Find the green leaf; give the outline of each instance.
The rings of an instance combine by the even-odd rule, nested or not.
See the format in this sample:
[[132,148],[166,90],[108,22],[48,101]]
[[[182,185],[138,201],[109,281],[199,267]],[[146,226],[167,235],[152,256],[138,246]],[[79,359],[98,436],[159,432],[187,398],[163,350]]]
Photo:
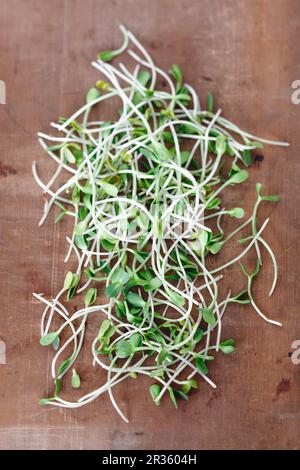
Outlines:
[[251,144],[253,147],[253,148],[260,149],[264,148],[264,146],[262,142],[254,141],[252,141]]
[[197,343],[201,341],[204,335],[204,331],[200,328],[197,328],[197,329],[194,335],[193,340]]
[[116,329],[114,325],[111,325],[109,329],[106,331],[105,335],[105,339],[108,340],[115,334]]
[[156,377],[160,377],[163,378],[165,373],[164,369],[160,368],[162,369],[158,369],[151,371],[149,375],[154,378]]
[[219,253],[222,248],[223,244],[222,242],[216,242],[208,246],[209,251],[213,254],[215,254]]
[[75,165],[76,161],[75,157],[71,151],[68,147],[62,147],[61,152],[64,159],[68,162]]
[[62,389],[62,383],[61,379],[57,378],[55,380],[55,385],[54,396],[58,396],[60,393]]
[[113,283],[114,282],[115,283],[116,282],[122,285],[123,285],[127,284],[130,279],[130,277],[129,275],[124,269],[120,268],[113,272],[111,279]]
[[98,89],[94,88],[91,88],[88,92],[86,96],[86,103],[90,103],[94,101],[101,96],[101,95]]
[[177,89],[176,94],[176,101],[182,102],[181,103],[186,106],[189,102],[192,99],[189,90],[184,86],[180,87],[182,88]]
[[208,243],[209,239],[209,234],[206,230],[202,230],[198,237],[198,240],[201,246],[201,248],[203,251]]
[[64,285],[63,286],[65,290],[68,290],[70,288],[73,281],[73,273],[69,271],[66,275],[64,282]]
[[219,156],[224,154],[226,150],[227,145],[227,141],[225,137],[223,135],[219,135],[216,139],[216,141],[215,145],[216,151]]
[[103,338],[109,329],[110,329],[111,325],[110,321],[107,319],[105,319],[102,323],[99,330],[97,338],[99,339]]
[[135,293],[131,292],[130,291],[127,295],[126,300],[132,305],[138,307],[144,307],[146,303],[143,298],[139,295]]
[[228,181],[228,183],[233,184],[237,184],[242,183],[247,180],[249,175],[247,170],[240,170],[232,175]]
[[182,73],[180,67],[176,64],[174,64],[169,72],[175,79],[176,81],[176,90],[178,91],[182,86],[182,81],[183,81],[182,77]]
[[258,195],[262,200],[267,201],[276,202],[280,201],[280,196],[278,195],[276,195],[262,196],[261,192],[262,188],[262,184],[260,183],[256,183],[256,191]]
[[103,51],[99,53],[98,56],[99,59],[105,62],[109,62],[110,61],[119,54],[115,51]]
[[53,344],[53,346],[54,350],[58,350],[60,342],[59,336],[56,336],[58,337],[54,340],[52,344]]
[[211,112],[212,114],[213,110],[213,97],[211,93],[209,91],[207,97],[208,101],[208,105],[207,103],[208,108],[208,112]]
[[191,379],[187,381],[182,385],[182,389],[183,393],[187,394],[189,393],[191,389],[196,389],[198,388],[198,384],[196,380],[195,379]]
[[87,229],[87,220],[82,220],[84,221],[81,221],[75,226],[74,231],[75,235],[80,236],[82,236],[85,232]]
[[151,151],[147,148],[140,148],[139,151],[147,158],[153,161],[157,162],[156,158],[153,152]]
[[80,190],[75,184],[72,191],[72,202],[75,206],[79,205],[80,201]]
[[81,235],[75,235],[74,240],[77,247],[83,250],[85,250],[89,247],[88,246],[86,242],[85,237]]
[[80,207],[78,214],[79,219],[82,220],[86,219],[89,213],[89,208],[85,206],[86,207]]
[[136,372],[132,371],[130,372],[129,373],[130,377],[134,379],[136,379],[138,376]]
[[146,70],[140,70],[137,75],[137,80],[141,85],[145,87],[149,81],[151,77],[151,74]]
[[105,288],[105,295],[110,298],[116,297],[121,291],[123,286],[119,283],[118,282],[114,282]]
[[259,196],[261,195],[262,184],[260,183],[256,183],[256,191]]
[[151,394],[152,399],[157,406],[160,405],[160,401],[157,401],[156,399],[159,395],[161,391],[161,386],[158,384],[152,384],[149,388],[150,396]]
[[245,213],[243,208],[241,208],[235,207],[237,208],[233,208],[227,211],[227,214],[231,216],[231,217],[240,218],[244,217]]
[[91,183],[87,182],[84,186],[80,186],[80,190],[86,195],[92,195],[93,193],[93,188]]
[[156,144],[152,144],[151,147],[153,150],[157,158],[162,161],[166,161],[171,159],[171,155],[170,152],[167,147],[166,148],[163,144],[156,142],[154,143]]
[[219,344],[220,350],[225,354],[229,354],[234,352],[235,350],[235,341],[232,339],[228,339]]
[[[156,359],[157,364],[159,365],[163,363],[172,363],[173,359],[173,356],[169,353],[166,350],[162,349],[157,356]],[[159,341],[159,338],[157,338],[157,341]]]
[[176,396],[173,389],[170,387],[169,386],[168,390],[170,397],[176,409],[178,408],[178,406]]
[[214,198],[208,205],[206,208],[207,209],[212,209],[220,205],[221,204],[221,200],[218,198]]
[[251,153],[249,149],[245,149],[243,152],[242,156],[243,158],[243,162],[244,160],[245,165],[250,166],[252,162],[252,158]]
[[67,214],[67,211],[64,211],[60,213],[56,218],[54,222],[55,224],[59,222],[62,218],[63,216]]
[[137,348],[141,346],[142,344],[142,338],[141,334],[137,333],[135,333],[130,337],[129,341],[133,348]]
[[95,288],[90,288],[86,293],[84,299],[84,303],[86,308],[95,303],[97,295],[97,289]]
[[173,390],[174,394],[176,398],[180,398],[186,400],[187,402],[189,398],[187,394],[181,390]]
[[110,241],[103,238],[103,239],[100,240],[101,245],[105,250],[109,251],[113,251],[113,250],[115,247],[115,242]]
[[181,161],[181,165],[184,165],[188,160],[190,156],[190,152],[185,150],[180,152]]
[[277,202],[280,201],[280,196],[278,195],[271,195],[267,196],[264,196],[263,199],[265,201]]
[[200,309],[202,313],[203,319],[206,323],[212,326],[214,326],[216,322],[216,320],[213,312],[208,308],[202,308]]
[[73,388],[80,388],[81,382],[80,377],[75,368],[74,370],[73,368],[72,372],[72,376],[71,383]]
[[116,348],[116,354],[118,358],[127,358],[133,354],[134,350],[131,343],[127,340],[121,340],[117,343]]
[[145,291],[153,291],[159,289],[161,287],[162,283],[159,278],[155,277],[151,279],[149,283],[144,286]]
[[206,375],[208,373],[208,369],[205,363],[202,358],[196,356],[195,360],[196,366],[200,372],[204,375]]
[[75,274],[73,274],[72,282],[67,293],[67,300],[69,301],[73,296],[75,292],[77,286],[79,282],[79,275]]
[[57,331],[52,333],[48,333],[48,334],[41,337],[40,340],[40,344],[43,346],[47,346],[51,344],[57,339],[58,335]]
[[121,320],[125,320],[124,319],[126,315],[126,310],[125,306],[123,302],[119,302],[116,306],[116,311],[118,316]]
[[167,290],[167,294],[169,298],[171,301],[172,302],[178,306],[181,307],[185,304],[185,299],[181,295],[176,292],[169,289]]
[[53,152],[59,149],[61,149],[62,145],[63,144],[56,144],[45,148],[45,150],[51,151]]
[[104,181],[99,181],[97,183],[107,195],[114,197],[116,197],[118,194],[118,189],[115,185],[108,183]]
[[72,362],[72,357],[69,357],[69,358],[62,362],[59,367],[58,370],[58,375],[61,375],[69,366]]
[[51,397],[53,398],[44,398],[39,400],[39,404],[40,406],[44,406],[51,403],[51,402],[55,400],[55,397]]

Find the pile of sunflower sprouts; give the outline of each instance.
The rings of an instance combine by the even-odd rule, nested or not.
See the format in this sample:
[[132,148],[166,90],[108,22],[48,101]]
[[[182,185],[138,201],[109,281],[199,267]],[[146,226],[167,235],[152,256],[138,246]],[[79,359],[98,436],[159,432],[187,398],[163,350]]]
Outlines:
[[[261,201],[278,201],[278,196],[263,196],[261,183],[256,185],[257,199],[251,216],[228,234],[223,230],[225,218],[244,219],[244,211],[241,207],[224,208],[221,197],[224,193],[233,189],[247,179],[252,151],[267,144],[288,145],[283,142],[266,141],[251,135],[222,117],[220,109],[214,113],[212,94],[208,96],[206,109],[202,109],[198,95],[191,86],[183,82],[181,68],[174,64],[168,74],[155,65],[149,54],[132,33],[120,26],[125,40],[119,50],[102,52],[92,64],[103,76],[87,94],[86,104],[70,117],[51,124],[60,133],[57,137],[39,133],[39,140],[44,150],[57,164],[57,169],[48,183],[42,182],[33,163],[34,178],[46,196],[42,225],[55,205],[61,209],[56,221],[67,215],[72,219],[73,227],[65,262],[73,255],[77,261],[77,270],[67,272],[62,288],[54,299],[49,300],[42,294],[33,294],[44,306],[41,321],[41,344],[54,348],[51,371],[55,388],[52,397],[41,399],[41,404],[72,408],[81,407],[107,392],[113,405],[122,418],[127,421],[113,394],[115,386],[127,379],[145,375],[151,379],[150,395],[157,406],[167,392],[176,407],[180,399],[187,399],[192,389],[197,389],[199,379],[216,388],[209,375],[208,365],[217,351],[226,354],[234,352],[234,339],[222,338],[222,320],[230,303],[251,304],[258,315],[267,322],[277,325],[282,324],[268,318],[255,302],[252,293],[252,282],[262,266],[262,250],[271,257],[275,273],[269,295],[274,291],[277,279],[277,265],[273,251],[263,237],[269,218],[259,225],[256,217]],[[72,402],[62,398],[66,372],[71,371],[71,383],[74,388],[80,389],[80,371],[75,367],[84,343],[87,322],[91,316],[98,325],[91,348],[93,366],[99,367],[99,387]],[[226,268],[239,262],[245,277],[245,289],[241,292],[229,292],[222,298],[219,286]],[[217,260],[224,245],[243,230],[248,232],[239,242],[239,254],[222,264]],[[101,102],[117,99],[119,103],[114,121],[104,120],[101,111]],[[249,273],[242,261],[251,250],[256,253],[257,263],[254,271]],[[122,62],[112,65],[113,59],[126,51],[135,64],[131,71]],[[73,296],[77,296],[82,307],[73,314],[66,306]],[[90,119],[91,111],[99,118]]]

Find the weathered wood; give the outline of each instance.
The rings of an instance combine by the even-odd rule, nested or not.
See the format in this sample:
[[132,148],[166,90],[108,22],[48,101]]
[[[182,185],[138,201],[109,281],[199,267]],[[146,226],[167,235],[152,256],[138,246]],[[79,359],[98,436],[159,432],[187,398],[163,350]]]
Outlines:
[[[299,291],[297,283],[299,275],[299,218],[297,211],[300,202],[299,179],[299,127],[300,107],[291,103],[291,82],[300,78],[299,63],[300,2],[296,0],[225,0],[180,0],[141,0],[29,1],[2,0],[0,6],[0,79],[6,82],[8,104],[0,106],[1,283],[0,339],[7,345],[7,365],[0,364],[0,448],[126,449],[267,448],[299,448],[300,366],[293,365],[288,355],[293,340],[300,338]],[[116,395],[131,421],[127,426],[113,410],[107,396],[82,409],[70,411],[39,407],[38,399],[51,390],[48,353],[39,346],[40,308],[31,296],[32,291],[54,294],[62,281],[66,267],[63,263],[65,225],[53,225],[51,219],[40,229],[36,226],[42,210],[41,194],[31,178],[31,161],[37,160],[44,175],[49,175],[53,165],[42,154],[35,135],[38,130],[49,131],[49,122],[76,109],[82,102],[84,94],[98,76],[89,65],[99,50],[119,45],[121,37],[117,26],[122,22],[133,31],[149,49],[157,63],[167,69],[175,62],[181,65],[187,81],[191,82],[205,99],[208,90],[212,91],[218,104],[227,116],[252,132],[269,138],[289,140],[292,144],[288,150],[266,147],[263,162],[252,167],[250,181],[231,197],[233,202],[238,195],[249,208],[254,199],[254,182],[262,181],[270,193],[280,193],[283,201],[278,205],[265,208],[264,213],[273,215],[267,235],[278,255],[280,272],[278,289],[270,300],[266,292],[271,279],[271,264],[266,262],[264,281],[255,287],[258,303],[284,324],[282,329],[265,324],[248,308],[231,307],[224,325],[224,333],[237,338],[237,351],[234,357],[218,357],[212,367],[212,376],[219,386],[214,392],[206,384],[176,411],[167,400],[160,408],[153,406],[144,382],[132,381],[122,385]],[[234,270],[225,282],[239,281],[240,274]],[[86,353],[86,378],[90,373],[90,358]]]

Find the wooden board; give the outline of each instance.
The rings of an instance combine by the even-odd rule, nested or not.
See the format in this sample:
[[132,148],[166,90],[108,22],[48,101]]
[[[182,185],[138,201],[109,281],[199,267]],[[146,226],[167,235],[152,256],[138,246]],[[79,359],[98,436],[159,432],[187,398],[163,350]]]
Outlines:
[[[0,77],[7,85],[7,105],[0,105],[1,281],[0,339],[7,345],[7,365],[0,365],[0,449],[185,449],[300,448],[300,367],[293,364],[289,355],[294,340],[300,339],[299,290],[299,179],[300,174],[299,143],[300,106],[291,103],[291,82],[300,78],[300,2],[296,0],[180,0],[84,0],[42,2],[37,0],[1,0],[0,5]],[[89,65],[99,50],[118,46],[122,37],[117,27],[121,22],[140,38],[160,66],[167,69],[175,62],[181,65],[187,81],[192,83],[203,97],[210,89],[226,116],[252,132],[268,138],[287,140],[292,144],[289,150],[266,146],[263,162],[252,167],[250,181],[231,197],[243,200],[249,209],[254,200],[254,182],[262,181],[270,194],[280,192],[282,203],[265,208],[261,217],[271,215],[271,222],[266,234],[278,256],[280,272],[278,289],[270,300],[267,293],[271,278],[271,264],[267,262],[263,279],[256,287],[257,302],[272,316],[283,321],[282,329],[267,325],[249,308],[231,307],[224,325],[224,335],[237,338],[237,351],[234,357],[218,357],[212,367],[212,376],[218,385],[216,392],[203,383],[199,391],[176,411],[167,400],[160,408],[153,406],[147,391],[147,382],[132,381],[121,387],[116,396],[131,422],[127,425],[122,422],[105,396],[87,407],[70,411],[38,407],[38,399],[52,390],[49,380],[49,355],[39,344],[39,324],[41,307],[32,299],[32,291],[55,295],[67,270],[64,264],[66,225],[53,225],[53,216],[40,230],[37,225],[42,209],[41,193],[32,180],[31,163],[36,159],[45,177],[53,170],[37,143],[36,131],[49,131],[49,122],[70,113],[82,104],[83,96],[98,76]],[[228,285],[238,282],[240,275],[237,271],[227,278]]]

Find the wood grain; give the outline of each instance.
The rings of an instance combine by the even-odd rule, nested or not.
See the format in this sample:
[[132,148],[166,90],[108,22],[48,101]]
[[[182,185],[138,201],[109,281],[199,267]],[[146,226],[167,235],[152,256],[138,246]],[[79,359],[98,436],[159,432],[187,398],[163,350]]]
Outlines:
[[[7,345],[7,365],[0,365],[0,449],[244,449],[280,448],[291,449],[300,448],[300,366],[293,365],[288,354],[295,339],[300,339],[299,290],[299,216],[297,211],[300,201],[299,130],[300,106],[291,104],[291,82],[300,78],[300,50],[298,42],[300,30],[300,2],[296,0],[179,0],[104,0],[42,1],[1,0],[0,5],[0,77],[7,85],[7,105],[0,105],[1,281],[0,339]],[[270,194],[280,192],[283,200],[279,205],[265,208],[263,215],[272,215],[267,235],[278,255],[280,274],[278,292],[269,300],[266,291],[271,279],[271,266],[267,261],[263,280],[256,287],[257,300],[262,307],[285,325],[282,329],[264,324],[250,308],[231,307],[224,325],[224,335],[236,337],[238,348],[234,357],[219,357],[212,366],[212,376],[218,387],[215,392],[203,383],[199,391],[176,411],[167,401],[159,408],[153,406],[147,392],[147,382],[131,381],[119,388],[117,398],[130,419],[130,425],[121,422],[106,396],[82,409],[70,411],[39,407],[37,399],[50,392],[48,353],[39,346],[40,307],[32,298],[32,291],[54,294],[62,281],[66,267],[63,263],[66,229],[64,224],[54,226],[51,219],[39,230],[37,225],[42,209],[42,198],[31,176],[31,162],[36,159],[45,177],[53,170],[37,143],[36,131],[49,131],[49,122],[70,113],[82,104],[83,96],[98,76],[89,65],[99,50],[118,46],[121,38],[118,27],[122,22],[141,39],[161,67],[168,69],[174,62],[181,65],[187,81],[192,83],[204,98],[210,89],[226,116],[250,131],[269,138],[287,140],[292,144],[288,150],[268,147],[264,150],[264,161],[252,167],[250,181],[231,197],[243,200],[248,208],[254,200],[254,182],[262,181]],[[240,274],[234,271],[225,281],[238,283]]]

